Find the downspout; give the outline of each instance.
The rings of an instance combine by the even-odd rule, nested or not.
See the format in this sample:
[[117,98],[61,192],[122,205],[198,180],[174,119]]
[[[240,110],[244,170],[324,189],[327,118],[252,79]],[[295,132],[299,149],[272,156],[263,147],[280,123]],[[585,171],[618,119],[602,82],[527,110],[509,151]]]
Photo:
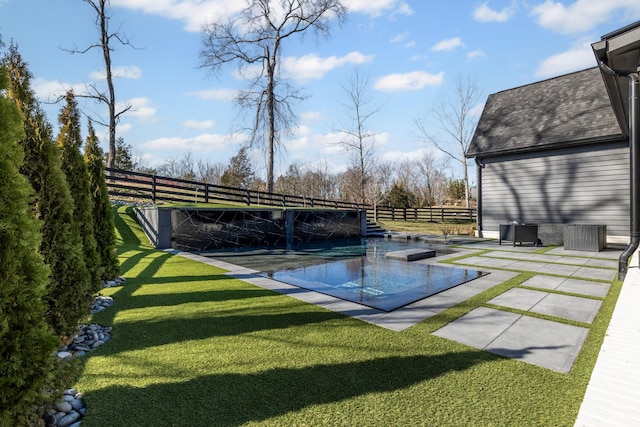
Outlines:
[[483,237],[482,232],[483,228],[482,211],[482,168],[484,168],[484,165],[480,159],[477,156],[475,159],[477,173],[476,196],[476,202],[477,206],[476,209],[477,231],[477,237]]
[[599,61],[599,66],[603,73],[613,76],[627,76],[629,79],[629,135],[630,159],[630,242],[619,257],[618,276],[618,280],[623,281],[626,275],[628,268],[628,261],[640,244],[640,193],[640,150],[640,111],[640,79],[637,72],[623,71],[618,71],[612,69],[602,61]]

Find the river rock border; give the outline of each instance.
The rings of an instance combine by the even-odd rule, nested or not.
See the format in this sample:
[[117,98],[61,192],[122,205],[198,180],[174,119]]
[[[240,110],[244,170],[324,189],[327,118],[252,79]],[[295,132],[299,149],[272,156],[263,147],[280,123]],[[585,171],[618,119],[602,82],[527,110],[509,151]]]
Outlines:
[[[47,409],[42,419],[46,427],[79,427],[86,411],[86,407],[82,399],[82,394],[73,388],[64,390],[62,399],[58,401],[51,407]],[[73,357],[81,357],[109,340],[112,327],[106,327],[93,323],[88,325],[81,325],[76,335],[70,343],[58,349],[57,356],[61,359],[69,359]],[[112,297],[99,295],[94,298],[91,307],[91,315],[100,312],[111,306],[114,302]],[[102,287],[107,288],[124,285],[126,279],[120,277],[104,282]]]

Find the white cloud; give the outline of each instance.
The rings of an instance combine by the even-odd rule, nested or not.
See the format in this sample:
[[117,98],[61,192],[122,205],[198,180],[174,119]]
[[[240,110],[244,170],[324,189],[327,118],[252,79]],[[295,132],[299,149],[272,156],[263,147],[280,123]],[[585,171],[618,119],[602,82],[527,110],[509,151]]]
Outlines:
[[373,17],[377,17],[388,11],[391,11],[393,15],[401,14],[405,15],[409,15],[413,14],[413,11],[409,5],[404,1],[392,0],[343,0],[343,5],[351,12],[356,12],[366,14]]
[[[140,68],[136,66],[120,66],[112,69],[112,74],[113,78],[137,79],[141,78],[142,73]],[[102,71],[94,71],[90,73],[90,79],[97,81],[102,81],[106,80],[106,74],[104,70]]]
[[300,118],[302,122],[309,123],[325,121],[326,119],[322,113],[318,111],[307,111],[300,114]]
[[406,33],[401,33],[395,36],[390,39],[390,43],[395,44],[400,43],[404,43],[404,47],[409,48],[414,47],[417,43],[413,40],[408,40],[409,36],[409,33],[405,32]]
[[[133,129],[133,125],[129,123],[121,123],[117,125],[117,131],[118,135],[125,134],[129,132]],[[108,139],[108,138],[109,137],[105,138]]]
[[451,51],[459,47],[463,47],[464,45],[461,40],[459,36],[455,38],[445,39],[439,42],[433,46],[431,50],[436,51]]
[[534,7],[531,12],[537,19],[539,25],[557,32],[566,34],[579,33],[589,31],[599,24],[609,20],[613,12],[619,12],[623,14],[625,22],[629,22],[640,17],[640,2],[637,0],[577,0],[566,6],[562,3],[551,0],[546,1]]
[[217,89],[211,89],[198,91],[194,92],[190,92],[189,95],[193,95],[200,99],[205,100],[233,101],[237,94],[237,90],[222,88]]
[[151,123],[157,121],[156,112],[156,108],[152,106],[150,100],[144,97],[139,97],[130,99],[122,103],[118,103],[115,110],[120,111],[128,106],[132,107],[125,113],[125,117],[132,117],[143,123]]
[[381,154],[380,157],[381,160],[387,162],[400,162],[406,160],[413,160],[422,158],[426,152],[430,150],[427,148],[420,148],[420,149],[408,152],[396,151],[388,151]]
[[32,88],[38,98],[44,102],[48,103],[56,101],[60,97],[65,96],[66,92],[71,89],[76,95],[86,93],[86,85],[83,83],[72,84],[55,80],[47,80],[40,78],[35,78],[32,82]]
[[485,106],[485,102],[481,102],[476,105],[469,110],[470,117],[474,117],[478,118],[481,116]]
[[484,51],[482,50],[473,50],[475,51],[468,52],[467,55],[467,61],[470,62],[484,57],[485,55]]
[[512,4],[512,6],[506,7],[499,11],[494,10],[489,7],[488,2],[484,2],[473,11],[473,16],[476,21],[483,22],[504,22],[510,19],[515,13],[515,3]]
[[299,81],[303,81],[322,78],[328,72],[336,68],[349,64],[362,64],[370,61],[375,57],[372,55],[367,55],[357,52],[351,52],[341,57],[332,56],[323,58],[315,54],[310,54],[299,57],[288,57],[283,59],[282,64],[285,74],[289,77]]
[[215,127],[215,122],[212,120],[199,121],[193,120],[187,120],[182,123],[182,126],[186,128],[192,129],[196,129],[200,130],[209,129]]
[[568,50],[551,56],[544,60],[539,66],[535,72],[536,77],[550,77],[590,67],[595,65],[595,61],[589,40],[577,43]]
[[408,32],[404,32],[396,35],[390,39],[390,42],[396,44],[394,43],[399,43],[404,41],[405,40],[409,37],[409,33]]
[[121,7],[133,10],[137,10],[146,14],[162,16],[166,18],[185,22],[185,30],[193,32],[197,32],[201,31],[203,25],[211,22],[224,20],[229,17],[241,11],[246,7],[246,3],[242,1],[214,0],[199,1],[185,0],[111,0],[111,5],[115,7]]
[[394,92],[419,90],[427,86],[431,86],[435,87],[442,84],[444,76],[444,72],[433,74],[422,71],[412,71],[414,72],[391,74],[383,77],[377,80],[374,85],[375,89],[387,92]]
[[244,142],[246,138],[242,135],[227,135],[219,134],[205,133],[190,138],[176,137],[168,137],[147,141],[139,145],[147,152],[154,151],[207,153],[224,150],[230,146]]

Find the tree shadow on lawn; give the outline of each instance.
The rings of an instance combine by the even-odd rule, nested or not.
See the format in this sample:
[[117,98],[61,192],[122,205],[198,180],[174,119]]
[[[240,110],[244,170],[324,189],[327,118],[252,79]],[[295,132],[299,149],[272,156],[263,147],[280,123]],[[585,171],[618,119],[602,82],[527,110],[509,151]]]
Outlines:
[[345,319],[343,315],[326,310],[296,312],[289,306],[277,305],[269,306],[265,300],[259,306],[230,308],[216,310],[204,307],[199,310],[187,311],[187,307],[178,314],[179,308],[172,314],[181,317],[165,318],[147,318],[137,321],[121,321],[116,324],[112,333],[111,340],[96,353],[106,357],[130,351],[216,337],[235,336],[255,332],[271,330],[283,330],[288,328],[316,324],[338,319]]
[[[453,371],[462,371],[481,363],[496,360],[501,357],[478,351],[465,351],[454,353],[400,357],[396,356],[356,362],[295,368],[278,368],[257,373],[244,374],[236,373],[203,376],[184,382],[155,384],[142,388],[124,385],[112,386],[85,393],[88,406],[87,421],[92,422],[95,415],[96,426],[113,419],[114,414],[126,414],[127,425],[151,425],[156,426],[195,425],[236,426],[251,422],[259,422],[317,405],[339,402],[372,393],[382,393],[405,389],[421,382],[439,377]],[[368,418],[363,412],[376,413],[376,399],[366,401],[369,406],[362,408],[362,402],[357,403],[357,408],[346,408],[343,414],[327,414],[324,423],[332,419],[338,424],[351,422],[362,423]],[[426,423],[431,412],[428,397],[424,396],[424,402],[408,408],[416,411],[416,419]],[[314,425],[314,419],[303,419],[310,425]]]
[[143,243],[138,236],[133,230],[131,224],[137,224],[137,220],[133,208],[128,206],[116,206],[113,211],[114,225],[117,233],[116,236],[116,242],[118,247],[143,246],[147,248],[151,248],[150,244],[143,245]]

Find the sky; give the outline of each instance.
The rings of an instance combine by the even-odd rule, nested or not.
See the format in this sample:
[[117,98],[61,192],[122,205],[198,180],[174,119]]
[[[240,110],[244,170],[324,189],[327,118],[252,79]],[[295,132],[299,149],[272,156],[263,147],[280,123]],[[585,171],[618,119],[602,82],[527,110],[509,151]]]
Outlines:
[[[348,11],[346,22],[329,21],[330,37],[316,38],[312,33],[285,42],[282,47],[281,72],[306,98],[294,105],[298,120],[276,161],[276,176],[294,162],[311,167],[326,165],[331,172],[342,172],[350,165],[350,157],[339,143],[344,135],[339,131],[352,127],[347,92],[356,70],[367,82],[365,111],[375,112],[366,123],[366,133],[372,135],[377,158],[383,162],[419,158],[427,151],[443,156],[421,137],[415,122],[421,118],[429,132],[445,137],[432,118],[435,105],[455,98],[456,82],[461,78],[473,79],[482,94],[472,112],[477,120],[489,94],[596,66],[590,44],[610,32],[640,19],[640,0],[490,0],[486,1],[384,0],[342,0]],[[248,86],[232,63],[215,74],[201,67],[202,25],[225,21],[244,7],[243,0],[111,0],[110,31],[125,36],[130,46],[113,44],[112,61],[117,102],[133,107],[120,120],[116,134],[132,147],[135,159],[152,168],[187,155],[198,161],[227,163],[247,139],[238,131],[251,116],[240,111],[233,100],[238,91]],[[78,0],[0,0],[0,34],[5,44],[16,43],[33,76],[33,86],[55,128],[61,106],[52,102],[71,87],[79,95],[90,85],[105,88],[104,67],[100,51],[94,49],[85,54],[70,54],[69,50],[82,50],[100,40],[93,9],[85,2]],[[107,117],[105,105],[78,98],[83,114],[103,119]],[[264,177],[264,157],[257,151],[252,155],[254,169]],[[107,149],[106,128],[96,128],[103,148]],[[453,162],[449,172],[452,178],[461,178],[461,168]]]

